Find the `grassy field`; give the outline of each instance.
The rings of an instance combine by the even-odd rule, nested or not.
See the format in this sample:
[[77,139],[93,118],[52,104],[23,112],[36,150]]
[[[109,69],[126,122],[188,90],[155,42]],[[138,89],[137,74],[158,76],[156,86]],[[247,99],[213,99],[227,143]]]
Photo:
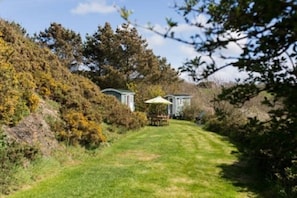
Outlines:
[[244,167],[236,166],[238,158],[234,153],[238,154],[236,148],[230,143],[222,137],[213,133],[204,131],[193,123],[182,121],[172,120],[169,126],[159,127],[145,127],[139,131],[130,133],[110,146],[103,149],[92,158],[88,160],[61,171],[57,174],[45,177],[43,180],[8,197],[42,198],[51,197],[59,198],[62,197],[102,197],[106,198],[111,197],[125,197],[129,198],[136,197],[158,197],[162,198],[171,197],[179,197],[177,198],[190,197],[229,198],[236,197],[259,197],[248,187],[250,181],[248,175],[243,171]]

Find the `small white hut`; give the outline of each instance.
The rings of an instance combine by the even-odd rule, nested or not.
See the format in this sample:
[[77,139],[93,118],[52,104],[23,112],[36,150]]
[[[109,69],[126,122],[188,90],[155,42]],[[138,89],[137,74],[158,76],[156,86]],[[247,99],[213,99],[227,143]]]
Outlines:
[[119,89],[108,88],[101,90],[102,93],[114,96],[123,104],[127,105],[130,109],[132,111],[136,110],[135,109],[134,98],[135,93],[129,90]]
[[173,104],[168,105],[168,115],[170,115],[170,117],[177,118],[182,116],[182,112],[185,107],[190,105],[191,103],[191,98],[193,97],[187,94],[169,94],[171,95],[167,95],[164,97],[172,103]]

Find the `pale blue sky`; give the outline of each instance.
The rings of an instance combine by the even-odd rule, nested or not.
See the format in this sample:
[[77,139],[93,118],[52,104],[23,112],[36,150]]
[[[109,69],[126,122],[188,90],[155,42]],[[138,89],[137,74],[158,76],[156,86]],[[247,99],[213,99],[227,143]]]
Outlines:
[[[174,0],[0,0],[0,17],[6,20],[15,21],[25,28],[30,35],[40,32],[49,27],[50,23],[55,22],[60,23],[65,27],[81,34],[83,40],[87,33],[92,34],[96,31],[98,26],[104,26],[105,22],[108,22],[115,28],[125,22],[120,16],[116,8],[125,6],[128,9],[133,11],[132,20],[136,20],[137,23],[143,25],[150,23],[159,29],[165,28],[166,22],[165,17],[181,20],[179,22],[180,26],[176,31],[182,38],[188,38],[190,34],[194,34],[197,30],[183,24],[182,18],[178,16],[172,7]],[[162,57],[166,57],[168,61],[174,68],[178,68],[187,59],[192,58],[197,55],[193,49],[186,45],[164,38],[146,30],[137,28],[139,33],[149,43],[149,48],[153,49],[154,53]],[[217,80],[223,80],[234,79],[236,71],[228,70],[217,75]],[[180,0],[175,0],[177,2],[183,2]]]

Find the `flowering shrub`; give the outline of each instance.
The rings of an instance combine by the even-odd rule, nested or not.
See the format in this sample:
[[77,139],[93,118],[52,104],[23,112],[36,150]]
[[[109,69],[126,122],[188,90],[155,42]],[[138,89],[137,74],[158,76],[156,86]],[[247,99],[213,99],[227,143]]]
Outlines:
[[79,144],[85,146],[97,146],[102,142],[106,141],[106,137],[102,134],[102,130],[101,125],[93,121],[88,120],[81,112],[77,112],[73,110],[70,111],[66,113],[65,113],[63,117],[66,124],[66,129],[59,132],[57,132],[58,137],[59,138],[57,139],[68,142],[66,143],[72,145],[77,145]]

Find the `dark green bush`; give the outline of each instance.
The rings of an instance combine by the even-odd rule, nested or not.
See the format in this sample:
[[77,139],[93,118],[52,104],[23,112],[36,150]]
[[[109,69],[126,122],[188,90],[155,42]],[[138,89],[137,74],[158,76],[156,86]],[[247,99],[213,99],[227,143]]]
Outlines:
[[229,137],[237,146],[248,158],[250,163],[254,164],[260,174],[275,185],[274,190],[273,190],[278,197],[296,197],[297,193],[297,148],[295,143],[296,139],[296,132],[297,128],[292,119],[287,119],[285,115],[271,114],[271,120],[275,119],[275,122],[261,121],[255,117],[253,118],[246,119],[243,112],[239,109],[232,108],[228,105],[221,106],[217,106],[215,117],[207,121],[205,127],[206,129]]
[[209,119],[204,126],[204,127],[206,130],[222,134],[222,133],[226,133],[224,132],[225,130],[225,126],[223,121],[218,119],[219,118],[214,117],[210,119]]
[[8,140],[7,136],[3,134],[4,133],[0,131],[0,194],[7,194],[11,191],[13,186],[12,184],[16,182],[16,180],[14,177],[15,172],[17,167],[19,166],[23,166],[25,163],[30,162],[36,159],[39,154],[39,150],[37,148],[29,146],[30,145],[23,145],[12,140]]
[[211,120],[213,116],[212,114],[209,110],[205,110],[199,106],[192,104],[185,107],[182,112],[182,118],[186,120],[194,122],[198,124],[205,124],[210,118]]
[[199,108],[199,107],[193,105],[189,105],[185,107],[182,111],[183,120],[184,119],[190,121],[195,121],[197,116],[200,114],[198,113],[202,111]]
[[101,102],[100,107],[104,109],[103,112],[104,112],[103,117],[103,121],[108,124],[116,126],[121,128],[123,131],[136,129],[141,127],[145,125],[146,123],[146,116],[144,113],[136,112],[131,112],[131,110],[125,105],[120,103],[115,97],[108,95],[103,95],[102,98]]

